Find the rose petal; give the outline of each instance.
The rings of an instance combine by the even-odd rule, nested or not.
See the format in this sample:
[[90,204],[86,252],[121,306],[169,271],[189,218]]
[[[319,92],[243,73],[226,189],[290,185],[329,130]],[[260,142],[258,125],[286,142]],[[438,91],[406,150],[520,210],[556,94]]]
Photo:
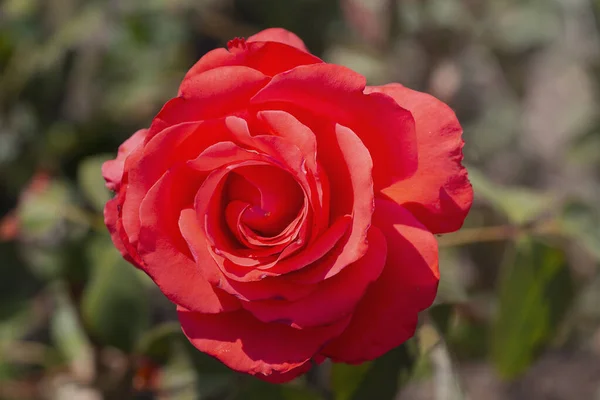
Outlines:
[[279,234],[273,237],[266,237],[259,235],[247,227],[242,221],[242,217],[244,213],[251,205],[242,201],[234,200],[229,203],[225,210],[225,216],[227,225],[234,236],[243,246],[252,251],[255,256],[261,258],[278,254],[293,240],[298,231],[299,225],[303,217],[304,213],[300,213],[291,224]]
[[270,28],[263,30],[252,36],[248,37],[247,42],[277,42],[285,44],[296,48],[303,51],[308,52],[308,50],[305,45],[303,41],[295,34],[289,31],[282,28]]
[[288,226],[300,212],[304,203],[304,193],[298,185],[289,175],[277,167],[263,166],[239,168],[238,172],[261,191],[261,204],[246,210],[242,218],[243,223],[249,228],[266,236],[275,236]]
[[251,97],[267,84],[270,78],[258,71],[245,66],[228,66],[195,74],[183,80],[180,90],[180,96],[172,99],[166,103],[154,119],[149,129],[148,140],[166,128],[184,122],[198,121],[224,117],[230,115],[245,114]]
[[462,129],[453,111],[446,105],[437,99],[427,94],[411,90],[398,84],[391,84],[383,86],[367,88],[367,92],[381,92],[393,98],[400,106],[409,110],[415,119],[416,123],[419,160],[417,173],[411,177],[382,190],[385,195],[404,206],[434,233],[444,233],[454,231],[460,228],[472,204],[473,192],[469,182],[466,169],[461,165],[463,142],[461,138]]
[[245,311],[239,311],[210,315],[206,314],[194,313],[179,307],[178,313],[184,334],[197,349],[217,358],[229,367],[235,370],[251,374],[261,374],[268,377],[274,372],[285,373],[306,364],[328,340],[340,334],[347,324],[348,318],[330,326],[299,330],[280,324],[266,324],[259,321]]
[[126,158],[131,154],[134,149],[143,143],[148,132],[148,129],[141,129],[134,133],[133,135],[120,145],[116,159],[107,161],[102,166],[102,174],[106,182],[106,187],[111,190],[118,191],[120,187]]
[[[259,149],[261,155],[241,149],[236,149],[234,145],[219,144],[214,147],[215,151],[211,151],[211,157],[205,157],[201,155],[191,164],[198,168],[195,164],[202,165],[209,163],[200,169],[205,170],[209,167],[214,169],[226,165],[234,160],[263,159],[267,155],[279,161],[295,177],[306,192],[311,194],[311,205],[319,204],[319,200],[314,198],[316,191],[308,180],[307,174],[303,172],[304,161],[299,149],[279,137],[262,135],[250,136],[246,122],[242,118],[230,117],[225,120],[236,140],[247,146]],[[259,260],[248,259],[248,253],[239,258],[225,249],[233,246],[223,246],[221,240],[216,246],[231,263],[220,263],[223,273],[231,278],[243,281],[262,279],[262,276],[279,275],[284,272],[279,271],[282,260],[294,251],[292,247],[299,248],[300,243],[293,243],[281,253],[280,257],[267,261],[267,264]],[[281,269],[287,272],[306,266],[297,260],[281,265]],[[362,197],[373,191],[367,186],[371,183],[368,169],[365,169],[361,166],[367,187],[360,191]],[[223,230],[218,228],[209,232],[209,239],[214,240],[226,239],[225,235],[213,236]],[[359,216],[364,208],[370,213],[372,209],[372,200],[357,207]],[[277,267],[278,271],[272,274],[248,268],[252,266],[262,270],[272,267]],[[358,250],[350,250],[347,254],[359,257],[360,246],[356,246]],[[215,188],[207,189],[205,197],[213,194]],[[307,257],[303,257],[306,261],[313,262],[318,259]],[[368,221],[358,218],[365,226],[365,232]],[[347,211],[352,212],[352,205],[350,204]],[[236,270],[236,264],[243,267]],[[215,211],[206,215],[215,215]],[[360,234],[354,240],[360,240]],[[333,269],[333,275],[339,270]],[[315,214],[321,211],[317,208]],[[314,249],[323,248],[319,246]],[[352,199],[346,202],[351,203]],[[200,200],[203,196],[198,196]],[[361,187],[360,183],[357,187]]]
[[324,63],[321,59],[307,52],[302,51],[283,43],[273,42],[248,42],[241,48],[230,48],[230,52],[237,56],[236,62],[257,70],[271,77],[294,68],[301,65],[310,65]]
[[234,258],[230,255],[224,256],[224,250],[219,249],[216,251],[212,249],[213,245],[208,239],[198,214],[197,210],[187,209],[181,212],[179,223],[179,229],[189,246],[197,265],[198,270],[210,283],[243,301],[263,300],[273,298],[286,298],[295,299],[305,296],[312,291],[314,287],[303,285],[296,285],[292,282],[262,280],[254,282],[239,282],[230,279],[222,272],[228,269],[226,265],[229,258]]
[[[228,265],[224,270],[227,277],[242,282],[259,281],[267,277],[286,277],[291,282],[301,283],[303,285],[310,285],[322,280],[322,276],[326,273],[322,270],[328,271],[333,263],[331,260],[328,264],[322,265],[318,272],[321,279],[316,279],[313,272],[308,279],[297,274],[291,276],[291,272],[300,270],[317,262],[328,255],[343,238],[347,236],[352,223],[352,217],[349,215],[344,215],[339,218],[321,235],[313,242],[292,256],[288,257],[284,250],[283,255],[269,263],[261,265],[253,269],[249,268],[236,267],[235,265]],[[297,247],[305,245],[302,243],[297,243]],[[288,298],[285,293],[280,297]],[[296,244],[294,241],[288,248]]]
[[255,377],[267,382],[274,384],[286,383],[309,371],[315,364],[314,359],[312,359],[307,361],[299,366],[284,373],[274,372],[270,375],[256,374]]
[[[250,93],[255,93],[266,84],[270,80],[264,74],[256,70],[246,66],[223,66],[186,78],[182,83],[179,90],[179,96],[185,99],[209,99],[214,109],[218,103],[221,107],[230,107],[237,97],[246,99]],[[200,112],[207,112],[203,110]]]
[[[282,218],[281,213],[274,210],[267,204],[268,198],[263,192],[268,189],[259,186],[252,182],[253,177],[246,175],[253,172],[247,168],[270,168],[274,170],[269,175],[269,179],[273,179],[273,174],[278,175],[287,174],[278,167],[261,165],[255,167],[237,168],[228,175],[225,197],[229,202],[225,208],[225,219],[230,231],[239,241],[252,249],[258,250],[252,254],[259,257],[263,255],[274,255],[273,249],[265,249],[264,246],[271,246],[290,242],[307,212],[307,204],[303,200],[302,191],[296,187],[283,193],[288,197],[296,192],[295,196],[300,196],[300,200],[303,204],[302,212],[297,212],[295,218],[291,220],[287,227],[283,229],[275,229],[282,231],[278,234],[270,237],[262,237],[247,227],[243,219],[248,217],[247,211],[256,207],[271,212],[270,217],[274,223]],[[249,151],[240,147],[233,142],[225,141],[210,146],[195,159],[188,162],[188,165],[195,169],[206,173],[234,163],[239,163],[249,160],[263,160],[268,164],[274,162],[268,156]],[[285,206],[284,213],[293,212],[295,207],[286,205],[292,204],[284,198],[280,198],[275,201],[277,207]],[[281,188],[286,186],[278,186],[277,197],[282,193]],[[207,195],[212,196],[211,188]],[[221,214],[222,210],[217,210],[217,214]],[[269,181],[270,186],[275,182]]]
[[299,148],[305,161],[307,171],[312,172],[312,177],[315,181],[314,187],[316,187],[320,205],[319,211],[316,213],[314,222],[316,232],[322,232],[329,223],[329,201],[330,197],[329,182],[326,174],[322,167],[317,163],[317,144],[315,135],[307,126],[303,124],[290,114],[283,111],[276,110],[259,112],[257,116],[267,127],[271,133],[291,142]]
[[[123,214],[123,205],[127,197],[127,189],[129,186],[129,170],[138,163],[143,154],[144,145],[138,145],[126,159],[121,180],[121,184],[117,193],[115,196],[116,202],[117,216],[116,223],[114,227],[115,240],[119,239],[124,247],[126,254],[124,258],[135,265],[141,268],[144,264],[137,251],[137,243],[133,244],[132,243],[124,227]],[[138,216],[139,209],[135,207],[134,211]]]
[[[312,122],[311,114],[339,123],[352,129],[368,148],[373,160],[373,177],[376,190],[388,186],[397,181],[411,176],[417,168],[417,148],[414,121],[410,113],[399,106],[387,96],[375,93],[367,95],[363,93],[366,83],[363,76],[347,68],[332,64],[316,64],[297,67],[275,76],[269,83],[252,98],[251,103],[263,109],[278,109],[289,110],[305,124],[310,127]],[[294,106],[308,112],[308,117],[303,120],[294,110]],[[318,131],[313,129],[319,142]]]
[[[233,237],[228,231],[222,209],[224,194],[224,187],[229,173],[237,168],[248,165],[265,164],[261,161],[253,160],[254,157],[259,157],[259,155],[249,152],[245,152],[246,160],[242,160],[239,164],[228,165],[215,170],[209,174],[200,187],[195,196],[193,206],[197,215],[196,222],[199,226],[200,231],[203,232],[203,238],[207,239],[211,248],[211,252],[222,256],[236,263],[249,267],[258,265],[260,261],[252,258],[250,252],[240,249]],[[218,265],[222,266],[222,262]],[[206,245],[201,243],[202,246]]]
[[289,321],[290,326],[299,329],[330,324],[351,314],[370,283],[377,279],[384,267],[387,252],[385,236],[375,227],[371,227],[369,231],[369,248],[365,255],[334,277],[321,282],[315,291],[299,300],[292,302],[279,300],[244,302],[242,306],[260,320],[264,322]]
[[292,115],[283,111],[277,110],[267,110],[258,113],[258,117],[268,128],[271,133],[283,138],[297,146],[302,153],[306,161],[306,168],[315,171],[317,168],[317,144],[315,135],[311,130]]
[[[249,207],[243,206],[244,212],[241,216],[241,222],[249,229],[266,229],[268,233],[283,233],[292,227],[287,234],[290,238],[289,242],[296,236],[303,237],[303,231],[300,224],[307,212],[302,191],[286,171],[282,170],[278,162],[268,155],[244,149],[231,142],[221,142],[209,147],[194,160],[187,162],[191,167],[202,172],[214,171],[208,177],[197,194],[196,208],[201,216],[200,223],[205,229],[212,244],[229,259],[238,264],[246,266],[257,266],[261,264],[261,255],[265,252],[258,252],[252,249],[242,249],[224,231],[230,232],[227,223],[232,217],[227,217],[228,211],[222,209],[224,197],[230,201],[240,200]],[[234,236],[241,235],[248,237],[249,230],[236,228],[232,232]],[[227,181],[231,193],[221,193]],[[245,184],[242,188],[248,189],[248,193],[243,193],[239,186]],[[276,240],[277,235],[270,237]],[[254,239],[259,237],[253,233]],[[275,255],[268,260],[274,260]]]
[[371,285],[355,310],[351,323],[342,335],[330,342],[321,353],[337,362],[358,363],[376,358],[399,345],[414,335],[418,316],[418,312],[430,306],[435,298],[439,278],[437,244],[435,237],[409,212],[397,204],[387,200],[377,200],[372,223],[382,231],[386,238],[388,251],[386,265],[378,280]]
[[[287,273],[304,268],[307,264],[297,262],[303,259],[318,265],[297,273],[293,276],[297,282],[305,284],[312,284],[335,275],[348,265],[363,256],[367,248],[365,242],[368,228],[371,222],[371,216],[373,209],[373,192],[371,172],[371,160],[368,152],[358,137],[349,129],[340,125],[321,129],[321,145],[326,149],[329,155],[325,160],[324,165],[329,175],[337,177],[331,183],[331,191],[337,195],[331,197],[332,216],[337,219],[348,213],[352,213],[352,224],[348,235],[339,243],[326,242],[335,245],[334,252],[328,253],[331,248],[327,248],[328,256],[322,263],[307,250],[302,252],[296,257],[271,263],[264,267],[256,267],[265,272],[266,276]],[[244,271],[227,268],[226,274],[232,278],[247,281],[262,275],[257,269]],[[326,254],[320,252],[319,257]],[[339,240],[341,236],[335,236]],[[322,247],[314,247],[315,250]]]
[[[288,245],[293,240],[300,239],[304,239],[302,223],[307,217],[308,213],[308,206],[306,201],[302,209],[291,223],[277,235],[268,237],[259,234],[246,226],[240,219],[237,223],[237,227],[243,243],[249,248],[259,250],[259,249],[272,248],[275,246]],[[248,208],[246,208],[239,213],[241,217]]]
[[127,191],[122,206],[122,223],[130,243],[135,244],[137,242],[140,223],[139,212],[140,203],[148,191],[165,172],[176,163],[194,158],[210,145],[218,141],[228,139],[230,134],[223,120],[210,120],[208,121],[183,123],[168,128],[148,140],[143,149],[138,148],[128,159],[132,163],[127,172]]
[[239,46],[230,46],[229,51],[222,48],[212,50],[201,58],[186,74],[181,85],[178,95],[183,95],[183,87],[189,86],[189,82],[202,73],[223,67],[236,66],[243,66],[259,71],[267,76],[272,76],[300,65],[322,63],[322,60],[302,49],[298,48],[290,43],[284,43],[277,40],[270,41],[266,40],[253,40],[254,36],[245,41],[239,39]]
[[129,254],[121,238],[119,231],[117,230],[118,214],[118,210],[117,208],[119,200],[117,196],[107,202],[104,209],[104,222],[108,229],[113,243],[117,249],[121,253],[124,258],[138,267],[134,261]]
[[138,247],[139,253],[145,263],[144,270],[170,300],[177,304],[198,312],[213,313],[233,310],[239,307],[239,303],[233,297],[209,284],[196,265],[184,239],[179,231],[178,222],[180,212],[187,204],[191,204],[202,179],[199,175],[183,164],[172,168],[152,187],[142,202],[140,208],[141,223]]
[[[247,123],[244,119],[235,117],[227,117],[226,122],[227,126],[238,142],[243,145],[257,150],[261,153],[269,156],[283,165],[290,174],[294,176],[306,193],[312,196],[312,188],[304,169],[304,158],[302,153],[296,145],[278,136],[266,135],[259,135],[251,136]],[[315,201],[311,201],[312,204],[319,204]]]
[[[352,213],[352,224],[347,239],[341,241],[325,260],[310,268],[298,272],[295,276],[296,281],[304,283],[314,283],[332,277],[363,256],[367,250],[366,238],[374,207],[372,172],[372,163],[369,153],[361,141],[353,131],[336,123],[332,137],[324,136],[321,144],[328,150],[330,156],[324,164],[329,176],[336,176],[330,181],[331,191],[336,194],[330,198],[331,209],[334,216],[346,213]],[[352,209],[346,209],[349,202]],[[334,164],[330,160],[340,160]]]

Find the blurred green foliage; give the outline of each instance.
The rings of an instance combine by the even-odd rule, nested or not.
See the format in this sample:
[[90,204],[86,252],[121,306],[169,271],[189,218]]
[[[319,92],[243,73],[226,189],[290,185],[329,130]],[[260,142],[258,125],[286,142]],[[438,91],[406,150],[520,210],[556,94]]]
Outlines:
[[[600,1],[594,0],[240,0],[5,0],[0,3],[0,283],[0,399],[336,399],[592,399],[600,393],[600,111]],[[423,315],[417,337],[377,360],[358,366],[324,364],[290,384],[274,386],[234,373],[213,359],[194,350],[180,331],[173,308],[144,274],[127,264],[113,247],[103,224],[102,207],[111,194],[104,188],[99,167],[129,135],[148,124],[164,102],[173,96],[186,70],[206,52],[236,36],[246,36],[269,26],[283,26],[299,34],[313,52],[330,62],[344,64],[364,74],[372,85],[393,81],[433,94],[452,106],[464,126],[465,158],[476,193],[475,204],[463,230],[440,238],[442,279],[436,305]]]
[[521,373],[529,367],[540,348],[548,342],[552,337],[572,301],[573,291],[571,276],[565,262],[565,256],[559,249],[540,243],[526,241],[518,244],[513,257],[508,257],[505,270],[499,286],[499,308],[494,326],[492,346],[492,357],[500,373],[504,376],[511,378]]

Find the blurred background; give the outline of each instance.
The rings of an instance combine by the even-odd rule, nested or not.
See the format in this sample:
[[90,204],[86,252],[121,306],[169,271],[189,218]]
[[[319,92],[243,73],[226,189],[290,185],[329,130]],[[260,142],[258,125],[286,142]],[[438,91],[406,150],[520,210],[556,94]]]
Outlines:
[[[0,400],[40,399],[75,400],[119,399],[451,400],[600,399],[600,89],[600,1],[596,0],[95,0],[1,0],[0,11]],[[424,316],[416,338],[374,362],[359,366],[327,365],[292,383],[274,387],[234,373],[193,349],[181,336],[172,307],[145,276],[123,261],[111,244],[100,212],[109,195],[100,174],[100,163],[116,154],[117,146],[138,128],[147,127],[164,102],[173,97],[185,72],[201,55],[237,36],[247,36],[272,25],[294,30],[315,54],[363,73],[371,85],[394,81],[433,94],[452,106],[464,126],[465,159],[476,194],[475,204],[463,230],[440,238],[442,279],[436,304]]]

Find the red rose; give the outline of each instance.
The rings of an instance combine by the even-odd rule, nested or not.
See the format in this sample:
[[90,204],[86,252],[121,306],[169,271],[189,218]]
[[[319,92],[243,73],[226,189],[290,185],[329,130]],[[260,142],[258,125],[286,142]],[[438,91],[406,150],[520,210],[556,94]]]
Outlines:
[[378,357],[414,335],[418,312],[430,306],[436,294],[439,275],[436,235],[459,229],[472,203],[472,190],[462,163],[461,128],[452,110],[437,99],[396,84],[367,88],[364,77],[345,67],[329,64],[310,54],[297,36],[282,29],[267,29],[245,40],[239,38],[201,58],[184,77],[178,96],[167,103],[146,130],[138,131],[120,147],[117,159],[104,164],[103,174],[116,195],[106,206],[105,218],[114,242],[128,260],[147,273],[177,308],[183,331],[196,348],[215,357],[231,368],[274,382],[288,381],[327,357],[337,362],[358,363]]

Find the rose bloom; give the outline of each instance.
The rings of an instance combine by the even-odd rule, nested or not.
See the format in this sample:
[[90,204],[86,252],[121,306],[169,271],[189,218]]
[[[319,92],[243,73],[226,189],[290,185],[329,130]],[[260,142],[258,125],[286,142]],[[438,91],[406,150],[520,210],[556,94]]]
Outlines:
[[282,29],[268,29],[248,38],[229,41],[227,49],[214,49],[199,60],[184,77],[177,96],[166,103],[147,129],[138,131],[120,146],[117,158],[102,166],[107,186],[117,194],[105,207],[105,220],[115,245],[127,260],[148,274],[177,309],[183,332],[196,348],[218,359],[231,368],[271,382],[287,382],[328,357],[335,362],[360,363],[380,356],[414,336],[419,312],[432,305],[439,281],[437,242],[434,235],[459,229],[472,203],[472,190],[462,161],[462,130],[452,110],[436,98],[395,84],[368,87],[363,76],[347,68],[324,62],[309,52],[299,37]]

